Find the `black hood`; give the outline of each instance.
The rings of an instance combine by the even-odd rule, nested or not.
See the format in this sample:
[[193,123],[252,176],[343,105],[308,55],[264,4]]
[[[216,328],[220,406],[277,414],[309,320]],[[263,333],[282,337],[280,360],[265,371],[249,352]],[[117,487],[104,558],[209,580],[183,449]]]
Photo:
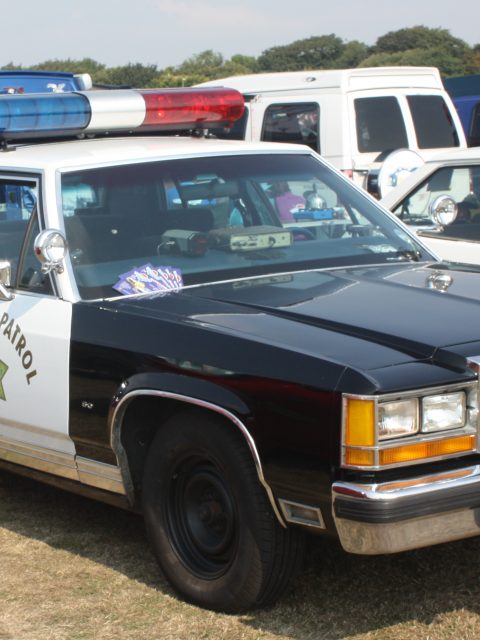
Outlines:
[[215,286],[198,290],[198,295],[239,305],[298,322],[385,344],[394,348],[405,349],[429,357],[438,349],[468,343],[477,343],[480,339],[480,273],[435,269],[423,266],[415,268],[373,267],[304,273]]
[[398,365],[425,362],[431,362],[460,371],[467,371],[466,357],[480,355],[480,274],[425,265],[397,265],[307,272],[259,278],[188,288],[176,294],[115,300],[105,304],[147,318],[171,317],[175,322],[219,333],[243,337],[260,344],[273,346],[299,354],[326,359],[357,371],[370,372]]

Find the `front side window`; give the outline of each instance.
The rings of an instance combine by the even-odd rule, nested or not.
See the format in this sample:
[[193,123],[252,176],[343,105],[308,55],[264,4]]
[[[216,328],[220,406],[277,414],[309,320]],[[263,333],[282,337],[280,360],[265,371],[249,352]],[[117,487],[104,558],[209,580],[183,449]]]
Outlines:
[[266,109],[261,138],[262,141],[274,142],[288,142],[300,144],[305,144],[320,153],[319,134],[319,105],[316,103],[289,103],[272,105]]
[[[70,196],[64,200],[64,223],[73,270],[82,297],[89,299],[119,295],[119,283],[127,281],[132,269],[142,270],[147,266],[170,267],[180,273],[185,285],[258,275],[280,273],[290,270],[343,265],[394,262],[422,257],[422,249],[367,196],[310,154],[269,154],[205,157],[118,166],[64,174],[62,180],[62,191]],[[86,206],[79,206],[72,211],[70,197],[76,186],[92,196]]]
[[405,125],[399,102],[395,96],[358,98],[354,99],[358,152],[380,152],[409,147]]
[[407,99],[412,116],[419,149],[439,148],[448,147],[455,147],[459,146],[459,141],[457,132],[450,112],[447,105],[442,96],[432,95],[409,95]]
[[38,293],[53,295],[54,291],[52,283],[51,275],[42,273],[41,264],[34,252],[34,243],[36,238],[40,232],[38,209],[35,208],[29,221],[26,232],[26,236],[20,256],[17,273],[17,280],[16,285],[18,289]]

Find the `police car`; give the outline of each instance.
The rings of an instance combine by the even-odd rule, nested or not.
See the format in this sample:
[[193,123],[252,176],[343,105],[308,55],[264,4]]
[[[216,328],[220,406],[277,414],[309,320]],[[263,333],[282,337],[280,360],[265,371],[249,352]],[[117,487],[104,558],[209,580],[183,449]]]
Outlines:
[[[161,570],[181,596],[201,606],[232,612],[272,603],[282,594],[301,565],[306,532],[338,538],[346,551],[364,554],[391,553],[480,534],[480,479],[478,372],[480,360],[480,274],[473,268],[461,272],[439,261],[403,224],[306,146],[214,140],[204,132],[211,126],[229,126],[244,112],[241,95],[230,89],[181,89],[0,96],[0,182],[6,195],[0,209],[0,467],[142,513]],[[177,135],[183,127],[193,135]]]

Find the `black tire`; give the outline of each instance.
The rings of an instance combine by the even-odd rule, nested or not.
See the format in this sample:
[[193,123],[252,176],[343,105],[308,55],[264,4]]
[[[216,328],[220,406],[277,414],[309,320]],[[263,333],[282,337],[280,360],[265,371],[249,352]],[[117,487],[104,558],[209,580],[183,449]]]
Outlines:
[[186,600],[206,608],[233,613],[271,604],[282,594],[299,567],[303,553],[304,540],[302,531],[283,528],[276,519],[264,489],[259,482],[251,454],[242,436],[236,432],[236,427],[216,416],[189,409],[172,418],[160,429],[151,446],[144,474],[143,493],[143,508],[148,536],[161,568],[174,589]]

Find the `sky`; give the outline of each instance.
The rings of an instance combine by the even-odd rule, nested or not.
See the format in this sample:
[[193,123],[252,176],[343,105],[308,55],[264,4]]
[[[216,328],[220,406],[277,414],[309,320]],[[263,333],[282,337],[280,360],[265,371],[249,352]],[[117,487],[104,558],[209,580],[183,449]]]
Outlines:
[[108,67],[137,63],[156,66],[160,69],[179,65],[187,59],[206,50],[213,50],[227,59],[236,54],[258,57],[264,50],[314,36],[333,34],[346,41],[357,40],[370,45],[387,32],[419,25],[450,30],[451,35],[464,40],[470,45],[480,43],[479,17],[480,7],[477,0],[357,0],[303,0],[295,2],[283,0],[18,0],[0,0],[2,11],[2,34],[0,40],[0,66],[12,62],[24,67],[48,60],[78,60],[88,57]]

